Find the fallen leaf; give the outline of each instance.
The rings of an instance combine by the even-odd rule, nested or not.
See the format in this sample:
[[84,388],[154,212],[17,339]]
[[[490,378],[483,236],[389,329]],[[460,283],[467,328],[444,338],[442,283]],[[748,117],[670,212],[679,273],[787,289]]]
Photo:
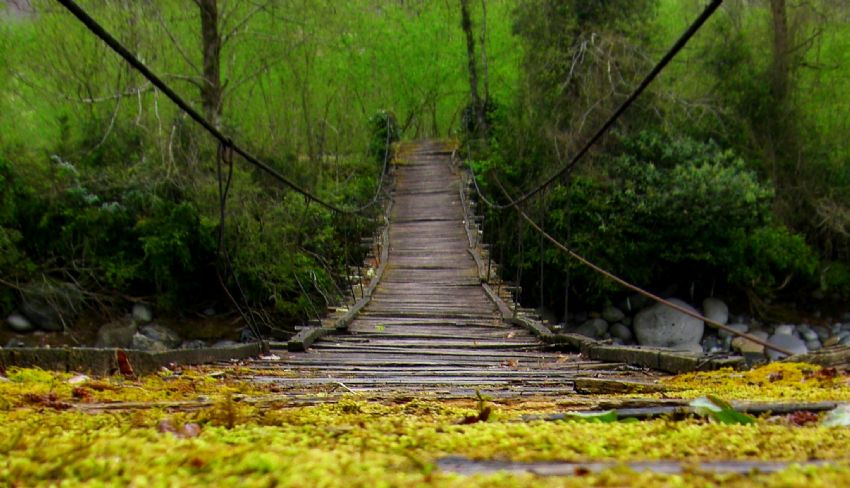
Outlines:
[[820,417],[815,413],[807,411],[799,411],[790,413],[787,418],[789,423],[793,425],[802,426],[812,423],[817,423]]
[[84,402],[89,402],[93,399],[93,395],[91,390],[87,388],[83,387],[75,387],[72,391],[72,397],[75,399],[80,400]]
[[755,419],[748,415],[737,411],[728,403],[714,396],[707,396],[694,399],[689,405],[698,415],[707,416],[718,422],[725,424],[750,424],[755,423]]
[[124,376],[128,378],[135,378],[136,376],[125,351],[120,349],[116,350],[116,360],[118,364],[120,373]]
[[29,403],[59,410],[65,410],[74,407],[70,403],[59,401],[58,396],[54,393],[40,394],[28,393],[23,396],[23,399],[28,403]]
[[467,425],[474,424],[480,422],[486,422],[491,414],[491,406],[486,406],[477,413],[479,414],[466,416],[458,422],[458,425]]

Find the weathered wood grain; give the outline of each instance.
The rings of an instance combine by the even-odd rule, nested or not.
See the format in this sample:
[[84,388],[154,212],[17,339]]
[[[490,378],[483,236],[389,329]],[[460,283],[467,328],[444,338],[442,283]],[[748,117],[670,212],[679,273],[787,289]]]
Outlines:
[[[422,142],[401,151],[408,159],[396,167],[392,206],[389,216],[381,280],[368,295],[370,299],[347,325],[347,334],[318,337],[307,352],[272,351],[277,357],[258,359],[248,364],[257,381],[273,382],[285,389],[334,388],[345,384],[345,390],[381,395],[393,393],[432,394],[444,397],[473,396],[478,389],[495,398],[574,395],[576,378],[616,378],[635,373],[618,370],[619,364],[585,360],[578,354],[563,354],[552,351],[536,332],[511,323],[513,312],[493,297],[505,291],[482,287],[483,261],[469,249],[474,239],[468,234],[460,174],[453,168],[450,153],[436,143]],[[280,369],[293,373],[285,375],[263,374]],[[638,380],[651,382],[651,374]]]

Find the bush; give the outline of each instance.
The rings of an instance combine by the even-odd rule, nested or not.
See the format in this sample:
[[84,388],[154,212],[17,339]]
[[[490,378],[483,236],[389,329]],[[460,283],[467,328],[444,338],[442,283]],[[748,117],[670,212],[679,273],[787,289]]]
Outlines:
[[[755,174],[745,169],[743,161],[712,143],[703,143],[689,139],[670,140],[655,134],[645,133],[624,143],[624,153],[607,161],[600,172],[576,177],[570,188],[560,187],[551,192],[550,209],[548,227],[554,229],[562,239],[567,240],[567,211],[571,209],[569,241],[578,252],[632,281],[645,286],[697,282],[725,282],[768,295],[793,276],[811,279],[817,267],[818,259],[801,237],[772,222],[770,207],[774,192],[758,180]],[[569,265],[590,296],[600,300],[619,287],[575,262],[567,263],[559,259],[552,265]]]
[[391,150],[390,145],[400,140],[401,131],[394,113],[384,110],[380,110],[372,116],[369,120],[370,133],[369,154],[372,159],[382,165],[383,165],[385,158],[389,158],[392,154],[387,152]]

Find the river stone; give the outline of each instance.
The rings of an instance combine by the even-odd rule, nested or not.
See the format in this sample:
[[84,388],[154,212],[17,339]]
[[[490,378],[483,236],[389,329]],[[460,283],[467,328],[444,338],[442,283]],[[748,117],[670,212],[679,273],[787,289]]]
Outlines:
[[819,337],[818,333],[813,330],[809,329],[807,330],[801,331],[801,335],[804,340],[808,342],[809,341],[819,341]]
[[[746,333],[749,329],[749,325],[738,323],[727,325],[731,328],[737,331]],[[732,333],[722,329],[718,329],[718,335],[723,338],[730,337],[738,337],[738,335]]]
[[850,337],[845,337],[841,339],[840,338],[839,344],[845,346],[849,346],[850,344]]
[[709,319],[724,325],[728,323],[729,317],[729,313],[728,306],[723,301],[713,297],[708,297],[703,302],[703,306],[704,316]]
[[157,340],[151,338],[140,332],[138,332],[133,335],[131,348],[137,350],[149,352],[162,352],[169,349],[165,344]]
[[180,349],[202,349],[207,347],[207,344],[202,340],[191,340],[183,342],[180,346]]
[[132,311],[132,316],[135,321],[139,323],[147,323],[152,320],[153,316],[151,309],[144,304],[138,303],[133,306]]
[[604,335],[608,329],[608,324],[605,320],[597,318],[586,321],[584,324],[575,329],[575,333],[596,339]]
[[610,327],[609,332],[611,336],[620,340],[624,343],[627,343],[633,340],[633,334],[630,328],[625,325],[621,323],[615,323]]
[[144,335],[153,340],[161,343],[168,349],[173,349],[179,347],[183,340],[174,332],[166,327],[156,324],[148,324],[140,328],[139,332]]
[[[765,348],[763,345],[757,343],[743,337],[737,337],[731,340],[731,347],[742,354],[747,355],[763,355]],[[754,331],[749,334],[763,340],[767,340],[769,336],[767,332],[758,330],[760,331]]]
[[129,348],[132,344],[134,335],[137,331],[137,325],[128,317],[105,324],[97,331],[96,347],[108,347]]
[[814,339],[816,340],[812,340],[806,341],[806,346],[808,350],[812,351],[821,349],[822,347],[820,340]]
[[72,283],[52,282],[44,282],[26,287],[22,294],[21,312],[29,319],[32,324],[43,330],[50,332],[58,332],[64,330],[65,326],[75,320],[82,308],[84,298],[80,289]]
[[[770,343],[788,350],[795,355],[800,354],[804,354],[808,352],[808,350],[804,342],[799,338],[793,335],[787,334],[780,334],[774,333],[769,339]],[[767,355],[771,360],[775,360],[787,357],[787,355],[771,349],[767,349]]]
[[13,337],[6,343],[5,347],[10,349],[13,348],[23,348],[27,346],[25,342],[19,338],[15,337]]
[[[679,349],[695,345],[699,346],[704,330],[704,324],[702,320],[697,319],[660,303],[643,310],[636,315],[634,321],[634,332],[638,341],[642,345],[675,348]],[[698,314],[695,309],[680,299],[672,298],[670,302]]]
[[824,341],[830,337],[830,332],[828,328],[827,327],[819,326],[815,326],[811,329],[816,332],[819,339],[822,343]]
[[608,305],[604,308],[602,312],[602,318],[609,323],[615,323],[619,322],[625,318],[625,314],[621,310],[616,307]]
[[793,335],[795,332],[795,325],[785,324],[783,325],[779,325],[775,326],[774,330],[774,334],[785,335]]
[[29,332],[34,330],[34,326],[28,319],[18,312],[14,312],[7,317],[6,322],[10,329],[16,332]]

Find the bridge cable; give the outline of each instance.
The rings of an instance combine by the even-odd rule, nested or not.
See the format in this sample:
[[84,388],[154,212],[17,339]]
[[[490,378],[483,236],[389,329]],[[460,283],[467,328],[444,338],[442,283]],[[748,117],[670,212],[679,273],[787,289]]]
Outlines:
[[99,38],[168,97],[173,102],[222,144],[226,145],[248,162],[265,172],[294,191],[332,211],[344,214],[358,214],[371,207],[379,200],[380,190],[384,180],[388,158],[386,157],[383,171],[379,186],[372,200],[362,206],[348,209],[340,207],[328,202],[300,186],[267,164],[236,144],[193,108],[160,78],[155,74],[73,0],[56,0],[84,24],[87,29]]
[[567,164],[536,187],[506,204],[498,204],[488,200],[484,200],[489,206],[501,210],[513,207],[518,204],[525,202],[574,168],[579,162],[613,125],[617,120],[633,103],[655,79],[658,75],[683,48],[720,6],[724,0],[713,0],[679,38],[669,50],[646,76],[639,85],[574,156]]

